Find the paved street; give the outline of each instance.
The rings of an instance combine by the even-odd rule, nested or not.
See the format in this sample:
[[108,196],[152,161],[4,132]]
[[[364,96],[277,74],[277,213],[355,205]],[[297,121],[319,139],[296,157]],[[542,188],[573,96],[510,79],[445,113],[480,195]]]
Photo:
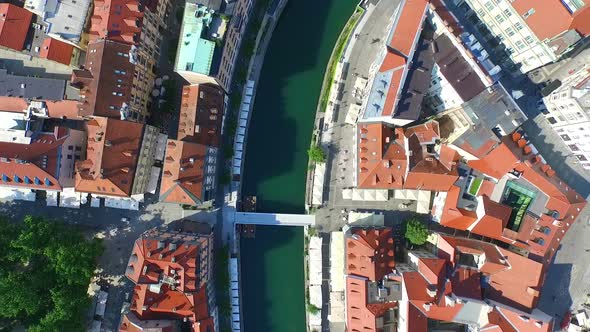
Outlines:
[[354,44],[346,61],[348,69],[343,72],[340,103],[335,111],[334,111],[331,142],[328,148],[328,155],[326,178],[329,183],[324,184],[324,206],[316,211],[316,221],[322,231],[327,232],[339,230],[344,223],[341,213],[342,208],[367,211],[378,210],[397,210],[399,203],[392,199],[387,202],[361,202],[342,199],[342,188],[353,187],[354,165],[354,126],[345,123],[346,115],[351,105],[361,103],[361,100],[352,94],[357,78],[368,77],[370,68],[377,54],[383,49],[391,24],[391,18],[399,4],[399,0],[393,1],[380,1],[375,5],[371,4],[366,14],[366,22],[359,31],[354,31],[358,35],[351,37]]

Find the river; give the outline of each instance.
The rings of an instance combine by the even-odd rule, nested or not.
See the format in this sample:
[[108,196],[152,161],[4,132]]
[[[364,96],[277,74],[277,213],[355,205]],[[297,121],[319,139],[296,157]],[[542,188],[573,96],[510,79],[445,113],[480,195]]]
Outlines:
[[[259,81],[249,131],[243,180],[243,196],[256,195],[258,212],[304,213],[305,185],[307,166],[307,150],[310,144],[316,109],[325,70],[332,50],[340,32],[357,5],[358,0],[289,0],[273,33],[265,58]],[[241,263],[243,314],[245,332],[305,332],[305,310],[303,228],[260,226],[256,230],[256,239],[241,239]]]

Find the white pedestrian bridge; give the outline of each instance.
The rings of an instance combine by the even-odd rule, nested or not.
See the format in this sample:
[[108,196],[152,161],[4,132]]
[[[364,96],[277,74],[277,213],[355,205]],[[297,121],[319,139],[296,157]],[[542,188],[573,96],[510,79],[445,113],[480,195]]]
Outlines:
[[293,214],[260,213],[246,212],[235,212],[235,222],[238,224],[265,225],[280,226],[311,226],[315,225],[315,215]]

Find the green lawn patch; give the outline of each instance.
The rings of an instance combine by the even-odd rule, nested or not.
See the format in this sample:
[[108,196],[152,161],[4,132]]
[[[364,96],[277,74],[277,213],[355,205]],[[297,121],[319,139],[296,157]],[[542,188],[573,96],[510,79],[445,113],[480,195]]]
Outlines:
[[469,193],[474,196],[476,195],[478,191],[482,184],[483,180],[484,179],[478,178],[474,178],[469,188]]
[[330,58],[325,76],[324,77],[320,99],[320,112],[325,112],[328,102],[337,65],[342,56],[347,43],[358,21],[361,17],[365,10],[361,7],[357,7],[352,15],[347,22],[338,38]]

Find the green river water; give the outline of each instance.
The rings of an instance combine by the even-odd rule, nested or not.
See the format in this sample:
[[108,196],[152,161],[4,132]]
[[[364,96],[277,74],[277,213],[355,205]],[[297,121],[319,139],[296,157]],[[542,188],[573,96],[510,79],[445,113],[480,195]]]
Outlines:
[[[316,109],[325,70],[332,50],[340,32],[357,5],[358,0],[289,0],[274,31],[267,51],[258,86],[248,137],[246,160],[243,178],[243,196],[256,195],[258,212],[304,213],[305,182],[307,169],[307,150],[310,143]],[[303,228],[287,227],[257,226],[255,239],[241,239],[242,308],[245,332],[305,332]]]

